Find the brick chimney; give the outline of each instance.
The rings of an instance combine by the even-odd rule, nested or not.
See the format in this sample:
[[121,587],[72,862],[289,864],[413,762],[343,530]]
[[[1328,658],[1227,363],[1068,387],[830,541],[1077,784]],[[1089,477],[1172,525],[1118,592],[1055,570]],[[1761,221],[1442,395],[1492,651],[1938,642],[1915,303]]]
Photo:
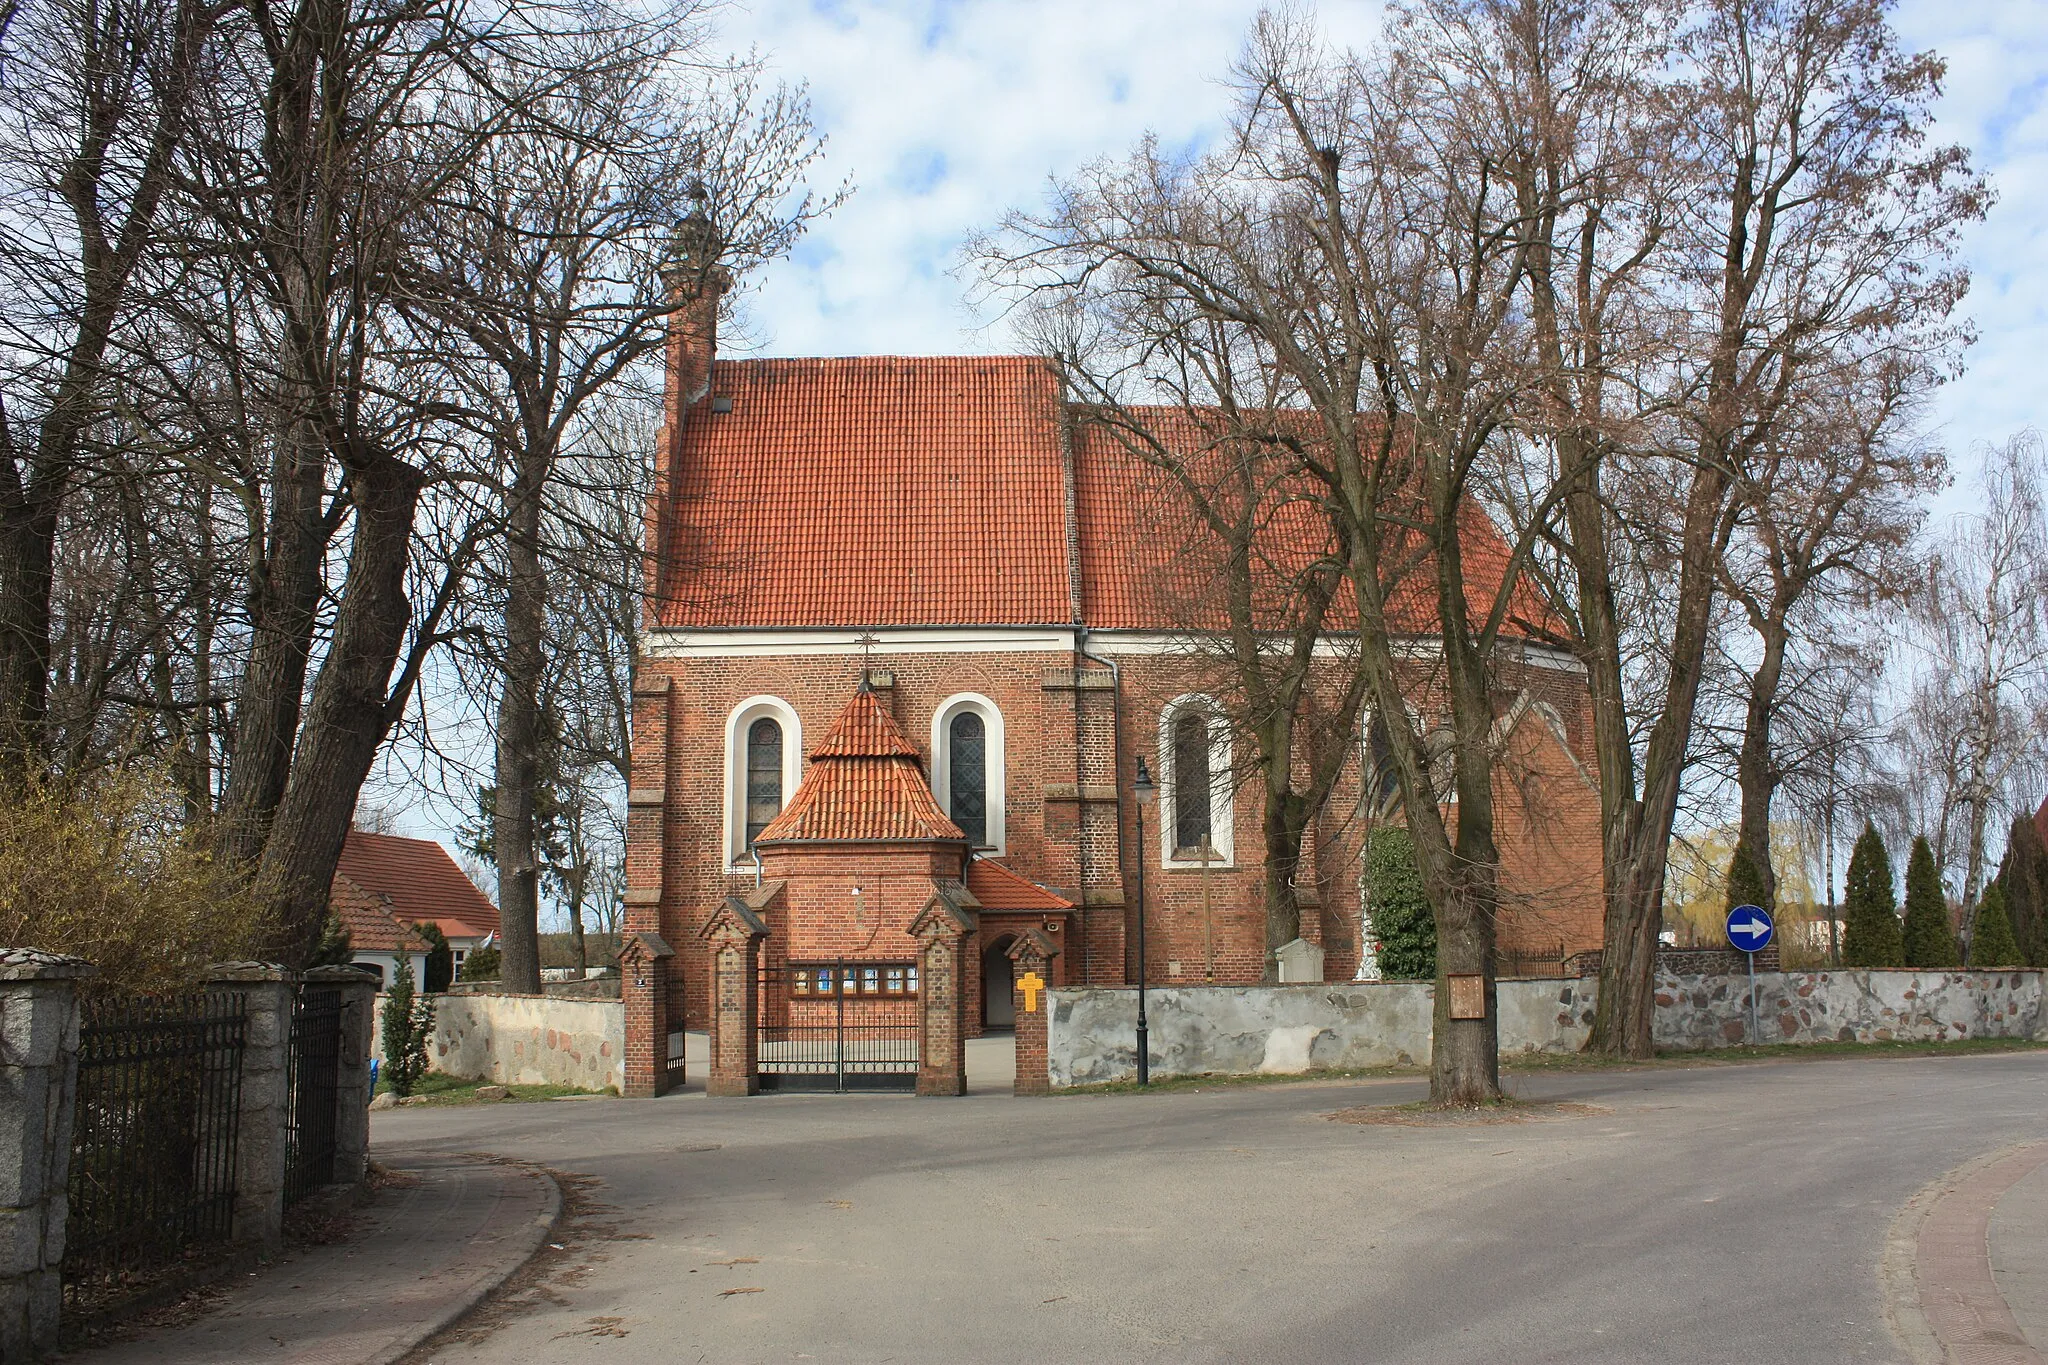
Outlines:
[[671,306],[666,352],[664,422],[657,442],[655,480],[645,511],[645,561],[643,569],[647,591],[645,609],[649,625],[657,619],[665,591],[664,575],[669,556],[669,536],[684,424],[689,409],[708,395],[715,353],[719,304],[731,284],[731,274],[719,261],[721,241],[703,207],[702,190],[693,193],[697,206],[675,226],[670,261],[661,274]]
[[663,276],[673,305],[668,343],[667,404],[666,419],[671,428],[678,426],[687,408],[708,394],[716,344],[718,312],[722,296],[730,288],[731,274],[719,261],[721,242],[700,204],[676,226],[672,240],[675,253]]

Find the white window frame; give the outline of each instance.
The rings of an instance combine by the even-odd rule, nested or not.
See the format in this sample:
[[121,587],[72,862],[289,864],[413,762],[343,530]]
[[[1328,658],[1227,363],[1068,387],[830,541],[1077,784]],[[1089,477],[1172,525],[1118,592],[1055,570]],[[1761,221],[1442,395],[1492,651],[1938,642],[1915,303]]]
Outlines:
[[1233,741],[1225,710],[1212,696],[1190,693],[1173,698],[1160,711],[1158,726],[1158,833],[1161,867],[1170,870],[1203,868],[1202,860],[1176,857],[1173,816],[1177,776],[1172,730],[1182,714],[1191,708],[1201,710],[1208,718],[1211,743],[1210,767],[1211,787],[1211,847],[1217,856],[1207,864],[1213,868],[1235,868],[1234,839]]
[[766,718],[776,720],[783,730],[783,806],[785,810],[800,783],[804,753],[800,720],[791,704],[778,697],[764,694],[746,698],[731,711],[726,724],[725,753],[723,848],[728,872],[748,872],[754,867],[745,844],[746,759],[745,734],[755,720]]
[[941,807],[951,817],[949,726],[954,716],[965,710],[980,715],[985,729],[986,798],[988,805],[986,834],[991,843],[977,847],[977,851],[1001,858],[1006,850],[1006,764],[1005,728],[1002,712],[992,699],[977,693],[959,693],[945,699],[934,713],[931,728],[931,787]]

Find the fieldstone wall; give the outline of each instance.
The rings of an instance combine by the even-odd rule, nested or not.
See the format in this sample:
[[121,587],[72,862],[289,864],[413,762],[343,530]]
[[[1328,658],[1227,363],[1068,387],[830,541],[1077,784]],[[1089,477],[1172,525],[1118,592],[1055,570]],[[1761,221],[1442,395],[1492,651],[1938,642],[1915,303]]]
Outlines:
[[[1152,1075],[1292,1073],[1428,1063],[1434,1002],[1434,983],[1393,981],[1322,985],[1167,987],[1147,991]],[[2023,1037],[2048,1041],[2041,971],[1856,971],[1757,974],[1759,1017],[1763,1042],[1933,1040],[1969,1037]],[[1048,991],[1048,1073],[1054,1088],[1134,1079],[1136,989],[1066,987]],[[1589,1036],[1597,997],[1596,979],[1501,980],[1496,995],[1501,1054],[1577,1051]],[[1748,1017],[1748,975],[1658,975],[1655,1043],[1679,1051],[1723,1047],[1745,1041]]]
[[[436,1028],[429,1049],[430,1069],[454,1076],[500,1084],[558,1084],[593,1090],[612,1088],[623,1093],[625,1041],[624,1010],[619,1000],[580,1000],[498,993],[436,995]],[[377,997],[378,1020],[372,1036],[380,1059],[382,1047],[381,1014],[388,997]]]
[[[1986,971],[1890,969],[1776,973],[1758,973],[1756,980],[1760,1041],[1771,1043],[1929,1041],[1975,1037],[2024,1037],[2048,1041],[2048,1018],[2043,1011],[2043,973],[2036,971]],[[1661,1047],[1692,1050],[1742,1043],[1747,1033],[1748,976],[1659,976],[1656,986],[1655,1042]]]

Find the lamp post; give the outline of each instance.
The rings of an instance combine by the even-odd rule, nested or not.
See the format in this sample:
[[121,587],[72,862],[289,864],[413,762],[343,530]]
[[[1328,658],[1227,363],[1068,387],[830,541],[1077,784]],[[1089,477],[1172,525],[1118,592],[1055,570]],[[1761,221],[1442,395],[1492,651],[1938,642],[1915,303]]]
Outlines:
[[1143,866],[1146,856],[1144,813],[1156,797],[1156,789],[1141,753],[1138,758],[1132,794],[1136,797],[1137,841],[1136,877],[1138,1008],[1136,1033],[1137,1045],[1137,1079],[1141,1086],[1149,1085],[1149,1033],[1147,1016],[1146,985],[1147,976],[1144,883]]

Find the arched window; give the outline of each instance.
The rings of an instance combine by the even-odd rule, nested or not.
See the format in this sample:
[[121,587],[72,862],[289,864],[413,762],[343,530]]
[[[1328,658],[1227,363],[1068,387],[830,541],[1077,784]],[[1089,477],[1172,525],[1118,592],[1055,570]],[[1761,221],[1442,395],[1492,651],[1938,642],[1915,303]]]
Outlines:
[[963,708],[954,714],[947,727],[949,814],[974,847],[987,846],[987,790],[986,729],[982,716],[975,711]]
[[773,718],[763,717],[753,721],[748,730],[746,748],[745,847],[751,851],[758,836],[780,812],[784,801],[783,778],[783,735],[781,726]]
[[1005,770],[1003,714],[990,697],[964,692],[944,700],[934,712],[931,733],[931,788],[949,817],[962,830],[974,848],[1001,857],[1005,842]]
[[1162,865],[1171,868],[1199,868],[1205,864],[1221,868],[1234,865],[1230,727],[1213,698],[1191,693],[1169,702],[1160,715],[1158,771],[1160,775],[1159,817]]
[[1180,713],[1173,726],[1174,774],[1174,845],[1177,856],[1199,857],[1201,850],[1211,845],[1213,833],[1213,786],[1208,718],[1201,710],[1190,708]]
[[724,849],[728,867],[735,871],[751,870],[754,841],[793,795],[801,777],[802,735],[799,718],[787,702],[772,696],[754,696],[743,701],[730,713],[726,724]]
[[1368,713],[1365,755],[1366,765],[1364,787],[1373,815],[1384,816],[1397,808],[1399,797],[1399,779],[1394,763],[1390,737],[1384,720],[1375,710]]

